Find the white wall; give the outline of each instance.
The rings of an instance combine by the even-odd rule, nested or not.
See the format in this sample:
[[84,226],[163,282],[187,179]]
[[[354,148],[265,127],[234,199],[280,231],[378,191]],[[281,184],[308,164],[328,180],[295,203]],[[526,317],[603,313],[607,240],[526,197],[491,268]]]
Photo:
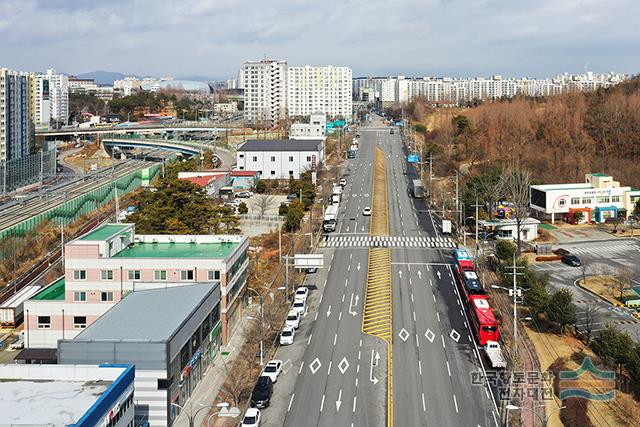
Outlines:
[[299,180],[301,172],[312,169],[312,159],[315,155],[316,168],[324,161],[322,149],[317,152],[252,152],[246,152],[238,151],[237,156],[237,165],[240,170],[262,171],[261,179],[290,179],[289,171],[293,171],[292,177]]

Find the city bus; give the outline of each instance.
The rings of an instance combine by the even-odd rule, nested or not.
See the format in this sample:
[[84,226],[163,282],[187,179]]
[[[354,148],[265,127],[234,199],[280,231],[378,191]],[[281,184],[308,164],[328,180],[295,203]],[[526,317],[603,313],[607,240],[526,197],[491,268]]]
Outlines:
[[468,310],[469,318],[475,338],[479,345],[484,346],[489,341],[499,342],[500,337],[499,326],[496,320],[493,312],[485,296],[481,295],[470,295]]

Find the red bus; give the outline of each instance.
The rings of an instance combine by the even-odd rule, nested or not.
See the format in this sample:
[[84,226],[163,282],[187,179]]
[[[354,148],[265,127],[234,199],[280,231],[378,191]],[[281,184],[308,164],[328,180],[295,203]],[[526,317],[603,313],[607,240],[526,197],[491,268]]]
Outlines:
[[469,295],[469,320],[473,329],[477,342],[483,347],[487,341],[494,341],[499,342],[500,334],[498,324],[494,316],[494,314],[485,296],[479,295]]

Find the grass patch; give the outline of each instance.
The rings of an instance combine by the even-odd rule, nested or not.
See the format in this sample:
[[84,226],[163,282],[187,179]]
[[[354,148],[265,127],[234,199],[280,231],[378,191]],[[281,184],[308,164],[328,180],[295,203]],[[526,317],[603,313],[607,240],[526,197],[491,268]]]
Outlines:
[[582,280],[578,281],[580,286],[598,295],[606,300],[613,305],[624,303],[629,298],[636,298],[637,294],[633,290],[629,289],[624,291],[621,299],[619,289],[620,283],[618,279],[610,275],[601,275],[597,276],[586,277],[586,282]]

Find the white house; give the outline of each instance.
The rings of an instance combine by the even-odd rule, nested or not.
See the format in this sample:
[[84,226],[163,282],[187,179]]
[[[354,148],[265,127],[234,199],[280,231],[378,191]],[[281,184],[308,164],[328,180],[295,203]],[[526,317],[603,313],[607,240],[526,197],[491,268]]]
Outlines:
[[607,218],[613,218],[618,216],[620,210],[625,209],[627,216],[633,212],[635,203],[640,199],[640,190],[635,190],[628,186],[623,187],[609,175],[596,173],[585,174],[585,183],[537,185],[531,185],[531,208],[541,216],[550,219],[554,224],[557,214],[567,221],[573,223],[578,212],[582,214],[581,222],[605,222]]
[[[494,240],[517,240],[517,227],[515,219],[494,219],[492,220],[482,220],[478,222],[481,231],[488,234],[493,233]],[[529,241],[534,240],[537,236],[537,232],[540,221],[534,218],[527,218],[522,221],[520,232],[520,237],[522,241]]]
[[324,161],[324,141],[320,139],[308,140],[288,139],[284,140],[249,140],[239,146],[237,150],[237,170],[259,171],[263,179],[299,179],[302,172],[318,168]]
[[292,139],[324,139],[326,130],[326,115],[319,111],[309,116],[309,123],[293,123],[290,128],[289,133],[289,137]]

